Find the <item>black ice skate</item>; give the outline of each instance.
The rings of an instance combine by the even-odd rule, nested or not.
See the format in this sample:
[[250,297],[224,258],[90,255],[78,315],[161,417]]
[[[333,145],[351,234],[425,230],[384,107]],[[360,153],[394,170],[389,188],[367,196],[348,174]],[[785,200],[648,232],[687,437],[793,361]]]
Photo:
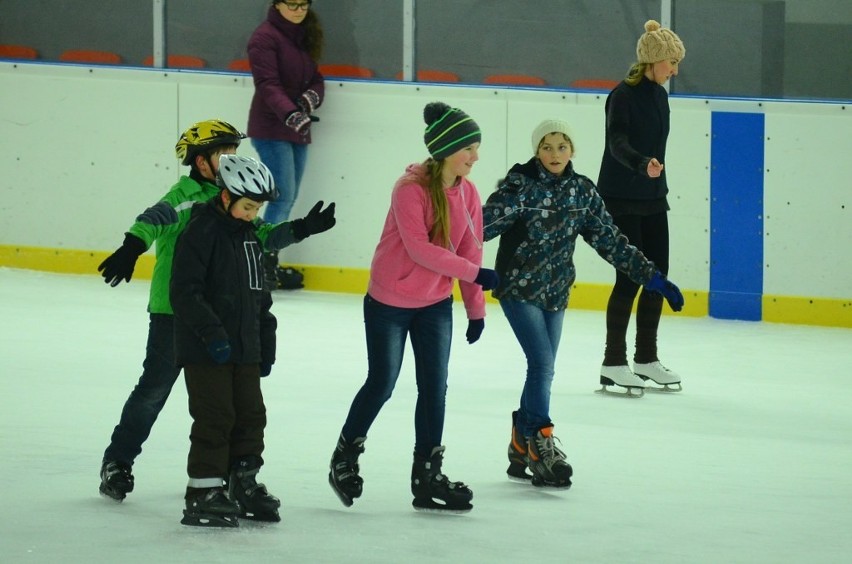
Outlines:
[[119,502],[123,501],[128,493],[132,492],[134,487],[134,478],[131,471],[131,466],[122,462],[110,461],[103,464],[100,473],[101,481],[99,489],[101,495],[112,499]]
[[255,521],[276,522],[280,521],[279,509],[282,504],[278,498],[269,494],[264,484],[258,483],[255,478],[262,464],[260,457],[254,456],[247,456],[236,460],[232,466],[228,481],[228,487],[229,497],[239,505],[239,517]]
[[561,489],[571,488],[572,467],[567,463],[565,453],[554,445],[553,425],[541,428],[528,442],[528,465],[533,474],[532,484],[537,487],[547,487]]
[[469,487],[461,482],[453,482],[441,472],[443,458],[444,446],[433,447],[430,458],[426,458],[415,452],[411,478],[411,490],[414,497],[412,504],[417,511],[426,511],[456,513],[467,513],[473,508],[471,502],[473,494]]
[[518,432],[516,427],[517,411],[512,412],[512,422],[511,439],[508,448],[508,452],[509,466],[506,472],[510,480],[528,484],[532,476],[527,470],[527,443],[526,439],[522,434]]
[[353,499],[360,497],[363,489],[363,480],[359,475],[358,456],[364,452],[364,443],[367,437],[360,437],[351,442],[346,441],[341,434],[331,459],[328,479],[329,483],[340,500],[347,507],[353,506]]
[[238,520],[239,506],[227,496],[223,488],[202,489],[195,495],[186,500],[186,507],[181,523],[188,526],[234,528],[239,526]]

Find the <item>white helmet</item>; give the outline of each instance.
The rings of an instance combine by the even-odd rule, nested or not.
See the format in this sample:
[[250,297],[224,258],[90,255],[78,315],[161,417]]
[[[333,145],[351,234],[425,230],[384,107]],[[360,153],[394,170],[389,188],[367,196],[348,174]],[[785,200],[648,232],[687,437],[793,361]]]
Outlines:
[[244,197],[257,202],[276,200],[278,195],[271,172],[264,164],[252,158],[229,154],[222,154],[219,158],[219,167],[217,177],[218,185],[239,198]]

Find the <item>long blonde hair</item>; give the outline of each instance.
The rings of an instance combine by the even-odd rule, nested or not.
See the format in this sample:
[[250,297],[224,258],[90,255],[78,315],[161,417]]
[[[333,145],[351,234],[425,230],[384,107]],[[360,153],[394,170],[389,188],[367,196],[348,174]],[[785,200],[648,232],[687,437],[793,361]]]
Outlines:
[[427,170],[426,181],[423,186],[429,195],[432,203],[434,221],[429,231],[430,241],[445,248],[450,248],[450,222],[448,201],[443,186],[442,173],[445,161],[429,158],[424,164]]
[[643,63],[635,62],[630,68],[624,80],[625,83],[631,86],[636,86],[641,80],[648,68],[653,65],[650,63]]

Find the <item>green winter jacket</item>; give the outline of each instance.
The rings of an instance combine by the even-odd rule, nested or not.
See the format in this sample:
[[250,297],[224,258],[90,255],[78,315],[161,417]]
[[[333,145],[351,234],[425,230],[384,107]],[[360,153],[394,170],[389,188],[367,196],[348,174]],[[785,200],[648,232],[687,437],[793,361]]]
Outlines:
[[[191,176],[182,176],[163,198],[138,216],[128,232],[142,240],[148,250],[156,241],[156,259],[151,283],[148,309],[149,313],[174,315],[169,298],[169,290],[175,244],[178,236],[184,229],[189,221],[193,204],[197,202],[206,202],[219,193],[219,187],[205,179],[196,178],[195,174]],[[272,225],[258,218],[255,222],[257,226],[257,236],[266,249],[280,249],[298,241],[292,233],[290,222]]]

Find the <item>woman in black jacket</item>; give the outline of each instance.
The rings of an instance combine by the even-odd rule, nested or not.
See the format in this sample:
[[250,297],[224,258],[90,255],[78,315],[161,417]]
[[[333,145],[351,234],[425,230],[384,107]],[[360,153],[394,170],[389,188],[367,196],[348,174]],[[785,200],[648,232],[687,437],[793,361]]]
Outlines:
[[[634,245],[666,276],[669,265],[669,238],[667,212],[669,208],[666,197],[668,190],[664,168],[666,145],[669,129],[669,114],[668,93],[662,86],[673,76],[677,75],[679,64],[685,56],[684,46],[676,34],[653,20],[649,20],[637,44],[637,61],[630,69],[627,76],[609,95],[606,102],[606,142],[597,187],[615,223]],[[645,381],[650,380],[672,391],[680,390],[681,377],[661,364],[657,355],[657,333],[662,307],[662,295],[642,290],[638,301],[636,321],[636,342],[633,371],[629,368],[627,360],[626,334],[634,299],[641,286],[621,272],[617,272],[616,279],[607,307],[607,339],[601,377],[601,384],[615,383],[620,386],[643,387]]]

